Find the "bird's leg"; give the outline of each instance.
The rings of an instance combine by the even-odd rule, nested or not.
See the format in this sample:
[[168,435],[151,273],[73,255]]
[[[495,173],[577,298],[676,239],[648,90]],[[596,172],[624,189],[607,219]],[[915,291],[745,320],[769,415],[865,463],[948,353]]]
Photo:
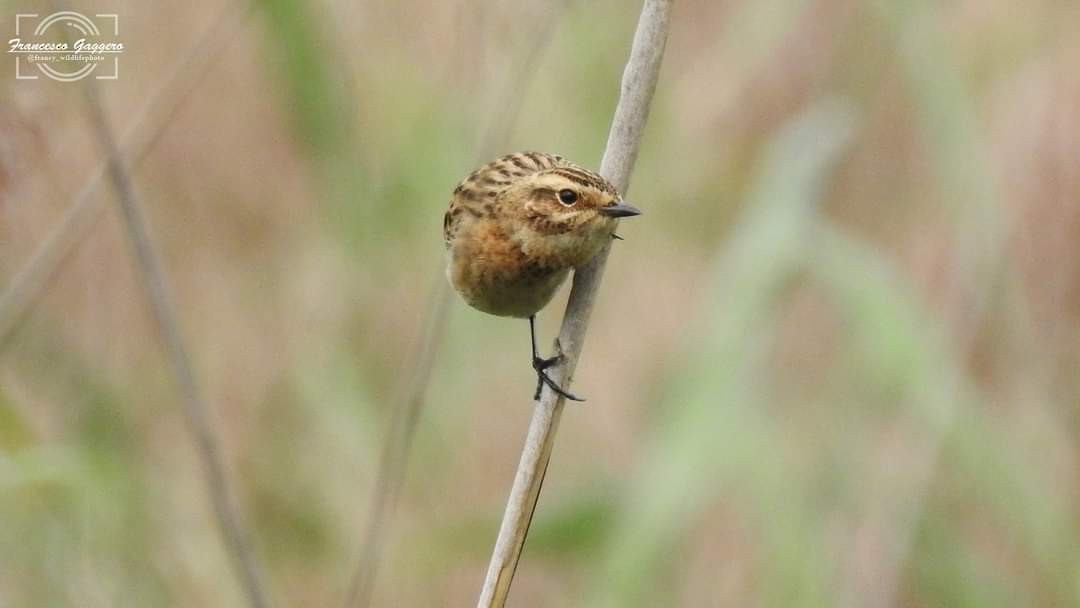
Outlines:
[[563,357],[561,351],[554,356],[546,359],[540,357],[537,347],[535,328],[535,315],[531,315],[529,319],[532,350],[532,365],[537,374],[538,379],[534,396],[534,401],[539,399],[543,385],[546,384],[556,393],[568,399],[575,401],[584,401],[584,399],[578,397],[562,389],[547,375],[545,370],[559,363]]

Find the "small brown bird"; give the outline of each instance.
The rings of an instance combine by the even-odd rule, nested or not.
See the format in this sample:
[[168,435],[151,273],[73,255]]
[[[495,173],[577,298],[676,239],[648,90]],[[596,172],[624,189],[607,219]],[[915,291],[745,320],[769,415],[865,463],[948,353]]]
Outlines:
[[572,269],[586,264],[611,238],[619,238],[614,232],[618,218],[640,215],[640,210],[624,202],[615,187],[602,177],[559,156],[535,152],[523,152],[502,157],[475,170],[456,187],[444,220],[444,237],[448,253],[447,279],[469,305],[489,314],[529,319],[532,347],[532,365],[538,377],[534,399],[538,399],[543,383],[568,399],[582,401],[553,382],[545,371],[560,361],[561,354],[543,360],[537,352],[534,315],[547,304]]

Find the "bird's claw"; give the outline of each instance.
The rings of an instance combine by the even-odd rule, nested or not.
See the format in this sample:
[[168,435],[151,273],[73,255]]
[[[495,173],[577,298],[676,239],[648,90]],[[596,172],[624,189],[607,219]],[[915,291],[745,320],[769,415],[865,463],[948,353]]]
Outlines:
[[574,401],[583,402],[584,400],[563,389],[546,374],[547,369],[561,362],[563,355],[560,347],[556,343],[556,348],[559,353],[554,356],[546,359],[534,356],[532,364],[538,378],[536,389],[534,393],[534,401],[539,399],[541,394],[542,388],[545,384],[556,393],[567,399]]
[[534,370],[539,373],[559,363],[563,355],[560,354],[546,359],[537,357],[534,357],[532,364]]

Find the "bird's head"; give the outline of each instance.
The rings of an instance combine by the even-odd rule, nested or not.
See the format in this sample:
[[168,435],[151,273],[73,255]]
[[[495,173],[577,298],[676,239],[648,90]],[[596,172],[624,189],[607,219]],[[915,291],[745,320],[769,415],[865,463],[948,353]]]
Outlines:
[[500,206],[513,220],[512,232],[527,254],[565,258],[573,267],[582,264],[594,255],[612,238],[618,219],[642,214],[639,209],[624,202],[614,186],[597,174],[565,162],[549,168],[519,177],[505,186],[498,196]]

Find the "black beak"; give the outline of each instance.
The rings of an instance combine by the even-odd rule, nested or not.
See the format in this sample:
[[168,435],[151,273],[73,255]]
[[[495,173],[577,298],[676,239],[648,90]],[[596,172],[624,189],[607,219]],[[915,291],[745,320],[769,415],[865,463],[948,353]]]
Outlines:
[[599,208],[599,212],[604,215],[617,218],[637,216],[642,214],[641,210],[629,204],[622,202]]

